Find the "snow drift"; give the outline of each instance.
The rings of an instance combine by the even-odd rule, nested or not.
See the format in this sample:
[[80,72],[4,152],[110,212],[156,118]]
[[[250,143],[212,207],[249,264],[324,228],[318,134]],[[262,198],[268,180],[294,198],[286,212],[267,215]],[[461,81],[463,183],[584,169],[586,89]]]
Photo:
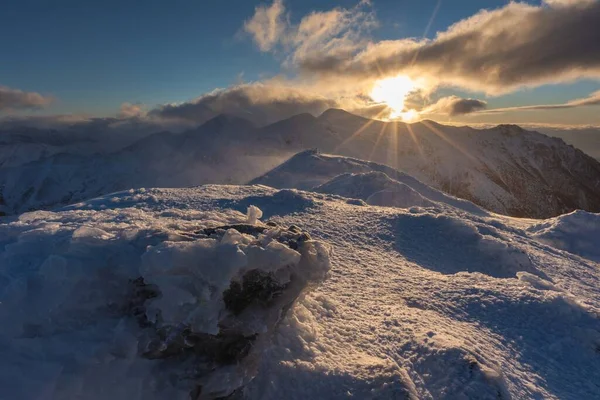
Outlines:
[[581,256],[600,263],[600,214],[579,210],[532,225],[528,230],[530,232],[541,241],[552,246]]

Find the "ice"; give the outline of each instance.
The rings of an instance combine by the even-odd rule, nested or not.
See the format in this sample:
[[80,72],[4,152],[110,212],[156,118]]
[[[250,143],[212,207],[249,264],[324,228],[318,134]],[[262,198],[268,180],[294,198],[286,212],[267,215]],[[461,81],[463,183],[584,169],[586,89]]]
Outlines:
[[257,223],[259,219],[263,216],[263,215],[262,211],[257,207],[252,205],[248,207],[247,216],[247,223],[253,225]]
[[[92,209],[83,203],[80,210],[30,213],[0,227],[3,248],[0,254],[0,316],[3,328],[0,332],[0,348],[7,350],[1,367],[0,398],[72,398],[78,396],[89,398],[186,398],[195,391],[208,398],[226,395],[255,376],[254,360],[269,343],[269,337],[280,318],[306,288],[323,280],[329,268],[327,247],[296,231],[262,225],[242,225],[249,221],[243,214],[231,210],[213,211],[172,211],[170,216],[160,210],[104,207],[96,201]],[[226,351],[223,341],[232,346],[237,342],[253,346],[228,360],[222,353]],[[251,214],[257,224],[261,210],[250,205]],[[246,286],[250,275],[260,277],[250,290]],[[162,382],[161,371],[167,371],[175,382]],[[246,234],[226,226],[248,227]],[[119,379],[125,379],[117,386],[108,383]],[[134,199],[139,190],[125,194]],[[197,375],[189,376],[192,363]],[[234,284],[239,286],[240,292],[231,292]],[[211,229],[213,233],[203,234],[203,227]],[[8,383],[20,376],[21,383]],[[178,364],[170,360],[178,353]]]

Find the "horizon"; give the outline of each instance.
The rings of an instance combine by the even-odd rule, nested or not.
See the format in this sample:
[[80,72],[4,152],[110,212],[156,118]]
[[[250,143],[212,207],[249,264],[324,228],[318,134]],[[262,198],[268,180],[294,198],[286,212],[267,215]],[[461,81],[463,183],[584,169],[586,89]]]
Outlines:
[[[521,2],[491,1],[464,1],[459,5],[440,0],[419,3],[382,1],[301,2],[297,1],[239,2],[235,11],[224,13],[224,6],[182,1],[170,7],[157,1],[140,8],[135,3],[95,5],[66,2],[54,4],[33,0],[9,5],[0,22],[0,40],[6,58],[0,80],[0,120],[33,124],[37,121],[79,121],[96,118],[134,118],[200,124],[221,113],[246,114],[263,125],[306,112],[316,116],[330,108],[340,108],[357,115],[383,120],[415,121],[425,119],[448,125],[486,126],[503,124],[570,128],[600,126],[600,62],[593,54],[600,54],[600,2],[593,0],[550,0]],[[24,18],[39,23],[35,29],[16,38],[10,34]],[[552,20],[570,33],[561,36],[559,30],[544,27]],[[116,23],[114,33],[100,27]],[[127,25],[128,18],[135,16],[136,24]],[[502,38],[503,47],[491,49]],[[80,23],[96,18],[89,26]],[[161,49],[170,56],[157,56]],[[207,36],[210,40],[194,40]]]

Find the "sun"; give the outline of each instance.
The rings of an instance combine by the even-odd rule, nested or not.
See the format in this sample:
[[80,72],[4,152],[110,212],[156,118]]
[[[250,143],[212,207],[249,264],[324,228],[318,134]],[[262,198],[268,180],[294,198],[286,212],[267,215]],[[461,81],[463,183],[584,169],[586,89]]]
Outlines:
[[404,75],[387,78],[376,81],[374,86],[370,94],[371,99],[379,103],[384,103],[389,106],[392,110],[391,118],[400,118],[403,120],[411,120],[417,117],[418,113],[414,110],[410,110],[404,111],[406,98],[410,93],[419,89],[418,85],[410,78]]

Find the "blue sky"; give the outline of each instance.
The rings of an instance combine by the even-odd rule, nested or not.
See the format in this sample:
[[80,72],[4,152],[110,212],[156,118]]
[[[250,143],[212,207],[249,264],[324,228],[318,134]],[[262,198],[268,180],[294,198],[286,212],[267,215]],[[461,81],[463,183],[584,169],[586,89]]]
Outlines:
[[[33,112],[43,114],[75,114],[114,115],[123,102],[142,103],[152,106],[166,103],[187,101],[215,88],[224,88],[241,81],[258,81],[281,73],[282,54],[260,52],[243,29],[244,22],[252,16],[256,6],[262,3],[245,0],[210,1],[186,0],[164,1],[122,1],[22,0],[5,3],[0,16],[0,46],[2,57],[0,65],[0,86],[53,96],[56,100],[48,107]],[[370,33],[374,41],[422,36],[438,4],[438,0],[374,0],[371,7],[380,25]],[[597,81],[588,79],[574,84],[545,85],[536,89],[519,90],[501,97],[490,97],[483,94],[490,107],[511,107],[520,105],[558,103],[584,97],[600,88]],[[445,30],[453,23],[477,13],[481,8],[497,8],[506,5],[507,1],[489,0],[446,1],[440,2],[427,36],[433,38],[436,32]],[[358,1],[286,0],[284,4],[293,24],[312,11],[326,11],[335,7],[352,8]],[[470,91],[445,89],[440,92],[473,97]]]

